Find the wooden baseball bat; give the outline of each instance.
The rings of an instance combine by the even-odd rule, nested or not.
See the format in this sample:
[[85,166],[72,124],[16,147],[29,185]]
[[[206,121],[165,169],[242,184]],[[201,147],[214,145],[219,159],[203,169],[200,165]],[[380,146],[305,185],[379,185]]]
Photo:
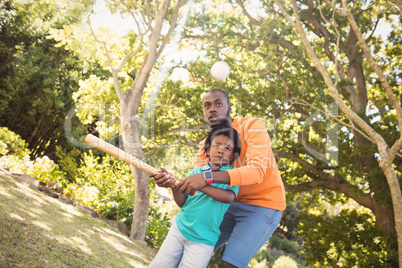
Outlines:
[[[85,139],[85,142],[114,157],[127,163],[136,167],[149,173],[157,172],[157,169],[151,166],[135,157],[130,154],[99,138],[91,134],[88,134]],[[177,186],[180,182],[181,181],[176,180],[174,184]],[[193,196],[197,196],[197,192],[196,191]]]

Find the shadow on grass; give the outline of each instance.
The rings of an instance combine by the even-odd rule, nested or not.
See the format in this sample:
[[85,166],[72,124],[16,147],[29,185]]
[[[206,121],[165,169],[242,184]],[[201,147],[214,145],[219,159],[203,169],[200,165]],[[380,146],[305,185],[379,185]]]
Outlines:
[[90,267],[146,267],[157,251],[142,244],[134,242],[127,237],[113,230],[103,221],[95,219],[77,210],[72,205],[67,205],[15,181],[11,178],[0,175],[0,266],[5,267]]

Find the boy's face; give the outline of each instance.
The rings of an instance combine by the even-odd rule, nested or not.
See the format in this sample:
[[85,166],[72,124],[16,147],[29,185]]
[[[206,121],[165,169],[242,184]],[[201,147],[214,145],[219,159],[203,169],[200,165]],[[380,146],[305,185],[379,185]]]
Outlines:
[[211,147],[208,152],[208,154],[212,168],[219,168],[231,162],[234,158],[234,156],[233,152],[234,146],[233,140],[232,140],[228,137],[224,135],[216,135],[212,141],[211,143]]
[[219,124],[224,120],[228,120],[231,108],[228,103],[227,99],[222,92],[216,92],[208,92],[203,98],[203,111],[204,117],[207,123],[211,126],[215,126]]

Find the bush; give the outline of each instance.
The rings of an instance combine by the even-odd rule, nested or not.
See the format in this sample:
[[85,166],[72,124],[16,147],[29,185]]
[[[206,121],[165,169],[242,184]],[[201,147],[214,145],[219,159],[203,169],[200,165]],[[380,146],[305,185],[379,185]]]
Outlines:
[[299,249],[299,246],[297,242],[296,241],[292,241],[285,239],[284,238],[281,245],[281,249],[286,252],[288,253],[297,254]]
[[397,239],[395,234],[386,234],[375,225],[375,219],[372,213],[363,211],[353,210],[355,211],[342,211],[338,216],[334,216],[303,214],[300,215],[301,223],[298,230],[299,236],[303,238],[303,242],[304,246],[307,250],[303,253],[307,265],[311,265],[353,267],[398,267],[398,249]]
[[0,156],[5,155],[14,155],[17,157],[22,158],[28,156],[30,152],[27,148],[27,145],[25,141],[17,134],[9,130],[5,127],[0,127]]
[[30,160],[28,156],[20,158],[15,155],[7,155],[0,158],[0,167],[9,169],[10,173],[19,174],[27,174],[36,179],[43,185],[47,185],[54,188],[65,188],[67,184],[64,179],[64,172],[60,171],[57,165],[51,160],[46,156],[41,158],[37,158],[33,161]]
[[276,248],[281,248],[283,238],[280,237],[276,235],[272,235],[269,240],[269,243],[271,247]]
[[0,155],[4,155],[8,153],[7,146],[6,142],[5,144],[0,138]]
[[56,153],[57,163],[59,164],[60,168],[60,169],[64,171],[66,175],[66,180],[70,183],[74,183],[76,179],[78,172],[80,157],[81,153],[79,149],[75,148],[67,152],[66,150],[59,146],[56,146]]
[[[72,188],[71,194],[77,201],[85,205],[92,207],[102,214],[106,215],[107,218],[115,220],[117,215],[120,219],[129,217],[126,212],[122,213],[122,211],[127,211],[121,205],[128,200],[134,200],[133,194],[135,189],[132,175],[128,165],[107,154],[102,158],[95,156],[91,149],[89,152],[82,155],[83,160],[80,167],[77,172],[76,183]],[[132,211],[133,203],[129,205]]]
[[270,247],[280,249],[287,253],[296,254],[298,254],[299,249],[299,245],[296,241],[292,241],[287,239],[282,238],[276,235],[274,235],[269,239],[269,243]]
[[274,263],[273,268],[297,268],[298,266],[296,262],[291,258],[287,256],[280,256]]
[[135,196],[134,191],[123,195],[118,194],[116,195],[111,195],[101,200],[99,200],[98,211],[101,215],[103,215],[106,219],[117,220],[124,223],[128,226],[128,229],[130,229],[132,221]]
[[171,225],[171,220],[166,213],[160,210],[160,206],[156,205],[150,206],[148,216],[148,221],[146,233],[147,240],[155,246],[160,247],[167,235]]
[[52,187],[57,188],[61,188],[66,186],[64,178],[64,172],[60,171],[56,164],[46,156],[37,158],[33,161],[29,159],[29,151],[25,142],[20,136],[4,127],[0,127],[0,167],[9,169],[11,173],[21,174],[25,173],[35,178],[43,184],[48,184]]

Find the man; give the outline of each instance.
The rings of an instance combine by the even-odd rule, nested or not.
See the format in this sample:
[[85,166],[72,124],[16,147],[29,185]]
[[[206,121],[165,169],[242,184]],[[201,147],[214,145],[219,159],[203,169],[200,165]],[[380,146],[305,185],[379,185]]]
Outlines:
[[[261,120],[253,118],[230,118],[231,110],[228,95],[220,89],[212,89],[203,96],[203,112],[205,120],[211,128],[221,125],[231,125],[239,134],[242,143],[240,157],[230,164],[236,169],[225,171],[213,172],[213,183],[227,184],[231,186],[240,186],[238,195],[227,211],[220,227],[221,234],[214,250],[227,243],[222,259],[221,268],[236,267],[247,267],[248,263],[266,242],[278,226],[282,213],[286,206],[285,191],[270,145],[270,139],[265,125]],[[187,194],[193,194],[207,185],[204,175],[202,173],[189,176],[177,186],[179,190]],[[160,173],[151,174],[158,185],[163,187],[170,184],[171,175],[161,168]],[[195,167],[203,166],[207,160],[202,150],[204,141],[202,141],[196,157]]]

